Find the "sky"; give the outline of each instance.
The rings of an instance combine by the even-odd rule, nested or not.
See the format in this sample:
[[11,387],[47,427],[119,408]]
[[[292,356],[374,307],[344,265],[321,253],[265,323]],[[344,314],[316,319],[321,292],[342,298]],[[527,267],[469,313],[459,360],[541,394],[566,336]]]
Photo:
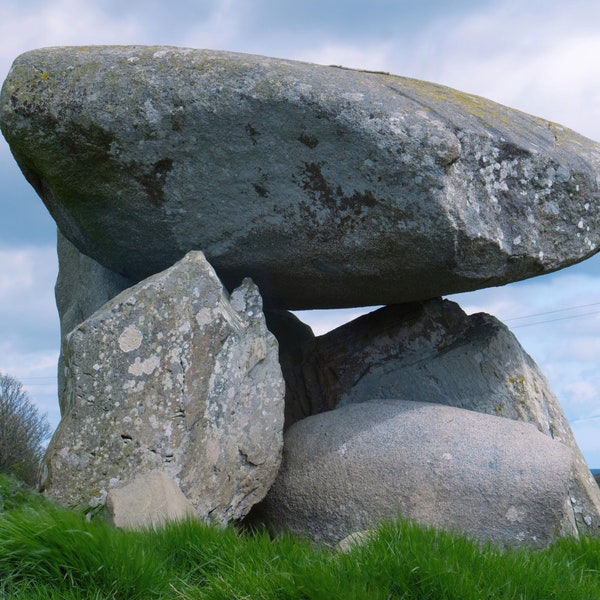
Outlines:
[[[225,50],[389,72],[443,84],[484,97],[567,126],[592,139],[600,142],[600,3],[596,0],[419,0],[292,0],[179,0],[175,2],[147,0],[0,0],[0,81],[5,78],[13,60],[22,52],[47,46],[109,44],[149,44]],[[452,296],[468,313],[486,311],[505,322],[541,368],[561,402],[590,468],[600,468],[600,254],[585,262],[556,273],[501,287]],[[56,366],[59,344],[59,325],[53,290],[57,272],[55,225],[42,203],[22,176],[5,141],[0,136],[0,371],[20,379],[33,400],[55,427],[60,419],[56,394]],[[301,313],[318,335],[356,315],[361,311],[346,311]]]

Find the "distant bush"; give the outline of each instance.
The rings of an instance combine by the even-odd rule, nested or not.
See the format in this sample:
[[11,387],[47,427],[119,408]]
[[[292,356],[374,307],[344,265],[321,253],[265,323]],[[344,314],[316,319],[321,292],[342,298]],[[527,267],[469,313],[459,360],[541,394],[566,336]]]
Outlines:
[[43,444],[50,434],[51,429],[45,415],[40,414],[37,408],[32,402],[21,383],[13,377],[0,373],[0,472],[11,474],[28,484],[32,486],[37,484],[39,468],[43,452]]

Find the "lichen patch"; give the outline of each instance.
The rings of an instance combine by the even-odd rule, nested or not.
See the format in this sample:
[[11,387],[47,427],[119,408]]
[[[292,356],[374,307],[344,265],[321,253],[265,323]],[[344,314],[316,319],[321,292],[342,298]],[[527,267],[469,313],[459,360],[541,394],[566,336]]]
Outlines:
[[128,326],[122,333],[119,337],[118,342],[119,346],[123,352],[128,353],[137,349],[140,347],[143,339],[142,333],[134,326]]

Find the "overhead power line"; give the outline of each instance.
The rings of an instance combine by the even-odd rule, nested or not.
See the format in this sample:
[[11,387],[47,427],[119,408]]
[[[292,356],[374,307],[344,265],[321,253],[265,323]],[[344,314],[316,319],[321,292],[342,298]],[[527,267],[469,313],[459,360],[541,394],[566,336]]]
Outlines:
[[575,419],[568,421],[571,423],[573,423],[583,421],[598,419],[600,419],[600,415],[592,415],[592,416],[577,418],[579,419]]
[[[594,302],[581,305],[529,314],[515,317],[508,317],[504,318],[498,315],[495,316],[503,322],[508,324],[508,323],[552,315],[574,311],[595,306],[600,306],[600,302]],[[530,323],[516,324],[510,325],[511,329],[535,326],[549,323],[600,314],[600,310],[557,317],[556,318],[546,319]]]
[[[517,328],[522,328],[527,327],[560,321],[567,320],[575,318],[589,316],[593,315],[600,314],[600,311],[594,311],[592,312],[584,313],[551,319],[540,321],[537,322],[511,326],[512,329]],[[561,312],[559,311],[550,311],[553,312]],[[505,319],[508,320],[514,320],[512,319]]]
[[[577,306],[549,311],[516,317],[511,317],[503,320],[506,321],[512,321],[543,316],[556,313],[565,312],[573,310],[577,310],[583,308],[587,308],[591,306],[596,306],[600,305],[600,302],[596,302]],[[596,313],[585,313],[588,314],[598,314]],[[579,314],[574,316],[580,316]],[[565,318],[570,318],[569,316]]]

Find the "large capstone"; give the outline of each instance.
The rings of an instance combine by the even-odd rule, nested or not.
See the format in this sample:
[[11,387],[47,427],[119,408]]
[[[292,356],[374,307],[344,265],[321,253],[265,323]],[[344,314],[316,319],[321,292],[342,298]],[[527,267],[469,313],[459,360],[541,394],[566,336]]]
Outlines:
[[278,361],[277,341],[266,329],[259,292],[249,278],[229,296],[201,252],[192,252],[170,269],[153,276],[116,296],[68,335],[65,345],[66,388],[64,415],[45,456],[43,485],[48,495],[64,504],[88,511],[102,507],[112,488],[125,488],[149,472],[165,472],[201,517],[221,523],[241,517],[266,494],[279,468],[282,446],[284,385]]
[[599,145],[556,124],[441,86],[391,75],[224,52],[163,47],[127,47],[48,48],[23,54],[16,60],[3,87],[0,102],[0,125],[22,170],[43,199],[62,232],[79,250],[113,271],[136,281],[169,267],[190,250],[202,249],[229,290],[246,276],[253,277],[268,305],[295,309],[400,303],[511,282],[568,266],[596,253],[600,239]]

